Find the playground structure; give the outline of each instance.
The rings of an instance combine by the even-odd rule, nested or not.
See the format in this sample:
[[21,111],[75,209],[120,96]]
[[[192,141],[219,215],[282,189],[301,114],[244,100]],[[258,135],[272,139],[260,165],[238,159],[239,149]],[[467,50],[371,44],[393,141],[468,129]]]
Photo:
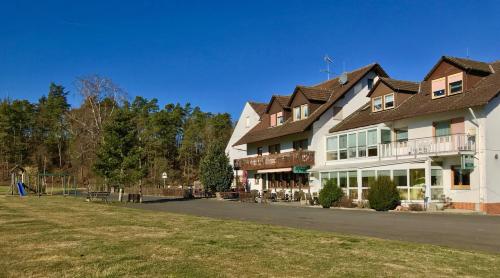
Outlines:
[[24,168],[18,165],[17,165],[9,171],[11,175],[10,194],[14,195],[16,190],[20,196],[25,196],[29,192],[36,194],[40,196],[43,194],[48,195],[61,194],[59,195],[68,196],[74,194],[75,197],[77,194],[77,185],[75,177],[66,173],[30,173]]

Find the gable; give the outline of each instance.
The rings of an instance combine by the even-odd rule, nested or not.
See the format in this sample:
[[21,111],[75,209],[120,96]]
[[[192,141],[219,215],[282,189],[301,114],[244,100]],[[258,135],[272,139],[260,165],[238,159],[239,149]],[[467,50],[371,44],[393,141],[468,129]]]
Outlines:
[[454,74],[458,73],[463,72],[463,70],[457,67],[446,61],[442,60],[432,72],[428,75],[427,80],[432,80],[448,76]]
[[280,112],[284,110],[282,106],[281,106],[277,100],[278,99],[274,99],[271,104],[268,111],[269,114],[272,114]]
[[310,103],[308,99],[304,96],[303,92],[299,91],[295,94],[295,95],[290,105],[291,108],[304,104],[308,104]]

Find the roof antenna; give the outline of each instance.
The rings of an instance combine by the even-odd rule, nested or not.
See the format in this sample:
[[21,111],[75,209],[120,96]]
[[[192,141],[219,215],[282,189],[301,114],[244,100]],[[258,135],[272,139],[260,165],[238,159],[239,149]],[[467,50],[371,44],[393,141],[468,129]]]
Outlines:
[[469,49],[467,46],[466,51],[466,58],[469,59]]
[[326,70],[322,70],[319,72],[323,72],[327,73],[327,80],[330,80],[330,75],[332,72],[330,70],[330,64],[333,63],[333,60],[326,54],[323,59],[325,61],[326,65]]

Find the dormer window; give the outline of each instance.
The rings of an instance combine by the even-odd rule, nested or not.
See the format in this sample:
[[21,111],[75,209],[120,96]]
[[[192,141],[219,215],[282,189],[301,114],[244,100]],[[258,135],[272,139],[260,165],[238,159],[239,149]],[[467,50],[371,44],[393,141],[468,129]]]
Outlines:
[[463,84],[463,75],[461,71],[460,73],[448,76],[448,85],[449,95],[451,95],[458,94],[462,92]]
[[283,124],[284,123],[284,119],[283,112],[279,112],[278,114],[277,112],[277,125],[279,126]]
[[293,120],[295,121],[303,119],[306,119],[309,115],[309,111],[307,103],[293,108]]
[[271,127],[275,127],[277,123],[276,114],[271,114],[270,117],[270,125]]
[[376,97],[372,99],[372,111],[375,112],[382,111],[383,107],[382,106],[382,97]]
[[394,94],[389,94],[384,96],[384,109],[389,109],[394,108]]
[[308,116],[309,115],[308,106],[307,104],[303,104],[305,105],[301,105],[301,115],[302,119],[306,119]]
[[433,99],[442,97],[446,96],[446,90],[445,77],[433,80],[432,81],[432,97]]

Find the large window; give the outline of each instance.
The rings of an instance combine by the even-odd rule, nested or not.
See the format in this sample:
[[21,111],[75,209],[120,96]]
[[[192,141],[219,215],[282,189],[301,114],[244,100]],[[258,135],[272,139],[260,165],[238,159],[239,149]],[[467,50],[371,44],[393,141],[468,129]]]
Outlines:
[[394,103],[394,94],[389,94],[384,96],[384,109],[389,109],[394,108],[395,104]]
[[443,174],[441,169],[432,169],[431,172],[431,199],[434,200],[443,200],[444,198],[443,185]]
[[403,200],[408,200],[409,193],[408,180],[408,170],[404,169],[400,169],[402,170],[393,170],[393,180],[397,187],[400,194],[400,199]]
[[364,131],[358,133],[358,157],[366,157],[367,155],[367,144],[366,135],[366,131]]
[[326,154],[327,160],[337,160],[338,158],[338,137],[336,136],[334,137],[329,137],[327,138],[326,147]]
[[400,128],[402,129],[397,129],[395,130],[396,136],[396,141],[399,142],[407,142],[408,140],[408,128]]
[[372,111],[375,112],[381,111],[383,109],[382,102],[382,97],[377,97],[372,99]]
[[339,138],[339,159],[347,159],[347,135],[340,135]]
[[451,134],[451,122],[449,121],[441,121],[443,122],[438,122],[434,124],[435,128],[435,135],[438,137],[443,136],[447,136]]
[[391,130],[387,129],[382,129],[381,132],[381,143],[384,144],[391,143],[392,139]]
[[357,175],[357,171],[349,171],[348,174],[348,194],[349,198],[354,199],[358,199],[358,186]]
[[370,157],[377,156],[377,149],[378,151],[377,142],[377,130],[369,130],[367,134],[367,142],[368,156]]
[[[326,137],[326,151],[327,160],[350,159],[359,157],[360,158],[370,156],[377,156],[378,150],[377,129],[373,129],[368,131],[362,131],[355,133],[344,134],[336,136]],[[390,130],[388,130],[388,131],[390,135]]]
[[424,198],[425,182],[425,169],[411,169],[409,170],[410,174],[410,199],[413,200],[423,200]]
[[376,171],[374,170],[363,170],[361,171],[362,181],[362,198],[365,199],[367,198],[367,194],[369,189],[369,185],[376,179]]
[[339,172],[325,172],[321,173],[322,186],[324,186],[329,179],[333,180],[334,184],[338,185],[350,199],[358,199],[358,188],[357,175],[357,171],[341,171]]
[[348,135],[348,157],[351,158],[356,158],[357,156],[357,134],[355,133]]

